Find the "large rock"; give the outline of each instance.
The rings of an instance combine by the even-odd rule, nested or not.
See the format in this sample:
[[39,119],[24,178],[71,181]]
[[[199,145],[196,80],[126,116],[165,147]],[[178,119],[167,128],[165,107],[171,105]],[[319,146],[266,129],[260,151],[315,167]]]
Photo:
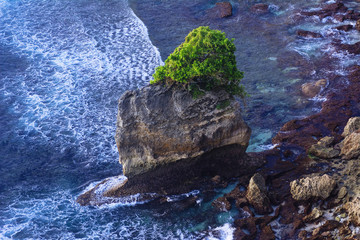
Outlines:
[[321,90],[321,88],[326,86],[327,82],[325,79],[321,79],[317,81],[313,83],[313,82],[303,84],[301,87],[301,91],[304,96],[311,98],[315,97]]
[[250,138],[251,130],[241,117],[240,104],[231,98],[226,91],[214,92],[209,92],[197,99],[193,98],[191,94],[187,91],[175,86],[167,87],[159,85],[152,85],[138,90],[126,92],[119,101],[116,134],[115,138],[120,156],[119,160],[123,167],[123,172],[129,179],[134,176],[151,170],[161,165],[165,165],[183,159],[189,159],[194,158],[219,147],[236,144],[245,152]]
[[336,157],[338,157],[340,153],[339,150],[334,149],[332,146],[334,142],[334,137],[330,137],[328,136],[323,138],[319,140],[319,142],[311,146],[309,150],[309,154],[311,154],[317,157],[326,159],[330,159]]
[[358,196],[356,196],[351,202],[347,202],[344,206],[344,208],[348,213],[351,220],[356,226],[360,226],[360,197]]
[[342,136],[345,137],[358,130],[360,130],[360,117],[353,117],[349,119],[345,127],[344,128],[344,132],[343,130]]
[[290,184],[290,191],[294,200],[307,200],[314,197],[319,197],[323,199],[325,199],[329,197],[332,191],[336,185],[336,182],[331,177],[326,174],[322,176],[318,176],[308,177],[292,181]]
[[360,155],[360,130],[354,132],[347,136],[345,138],[342,143],[341,152],[342,158],[345,159],[355,159],[359,157]]
[[210,14],[217,18],[223,18],[232,16],[232,6],[230,2],[219,2],[214,5],[216,6],[211,9],[210,10]]
[[271,213],[273,210],[269,199],[267,195],[267,191],[265,183],[265,180],[260,174],[256,173],[250,180],[246,195],[246,197],[251,205],[254,207],[256,213],[260,214],[264,214]]

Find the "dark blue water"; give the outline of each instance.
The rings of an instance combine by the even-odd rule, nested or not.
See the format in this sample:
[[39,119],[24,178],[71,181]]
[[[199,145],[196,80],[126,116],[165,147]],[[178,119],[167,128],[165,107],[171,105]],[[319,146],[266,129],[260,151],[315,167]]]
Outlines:
[[[190,30],[199,25],[207,25],[226,31],[229,37],[236,37],[238,67],[245,72],[244,84],[251,95],[243,114],[254,131],[250,150],[258,150],[266,147],[274,133],[286,120],[319,111],[315,102],[303,107],[296,107],[298,101],[303,99],[292,84],[315,79],[322,74],[318,73],[308,78],[293,78],[286,73],[295,69],[283,69],[275,63],[284,49],[298,52],[314,60],[327,50],[327,40],[302,41],[296,38],[293,33],[299,27],[285,22],[293,8],[308,1],[272,1],[272,13],[261,17],[247,13],[248,3],[233,2],[235,12],[240,14],[221,22],[206,19],[204,11],[214,5],[215,1],[131,1],[131,6],[140,19],[133,13],[126,0],[55,0],[51,1],[33,0],[0,0],[0,239],[176,239],[231,239],[232,226],[228,224],[241,214],[236,211],[217,213],[211,206],[211,199],[204,198],[201,193],[193,192],[199,197],[196,206],[187,210],[138,203],[135,198],[130,201],[101,207],[80,207],[75,201],[76,197],[87,188],[104,178],[121,174],[114,137],[118,99],[125,90],[138,88],[147,84],[154,70],[183,39]],[[315,20],[300,27],[311,29],[316,29],[327,25],[329,29],[338,23],[320,22]],[[339,54],[339,71],[356,60]],[[355,33],[342,41],[353,42],[359,38]],[[317,2],[310,2],[306,6],[313,6]],[[216,197],[220,196],[224,193],[219,191]]]

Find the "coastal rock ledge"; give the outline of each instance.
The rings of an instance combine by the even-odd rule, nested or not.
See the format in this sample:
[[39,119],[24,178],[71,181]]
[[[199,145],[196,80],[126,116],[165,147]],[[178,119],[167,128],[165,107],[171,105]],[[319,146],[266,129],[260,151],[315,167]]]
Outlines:
[[160,197],[171,194],[180,194],[196,189],[200,189],[207,185],[211,186],[210,179],[217,175],[227,179],[245,174],[251,174],[264,163],[262,159],[255,156],[250,157],[245,152],[249,143],[251,130],[241,117],[241,108],[239,102],[223,90],[215,91],[209,91],[195,98],[188,91],[177,86],[150,85],[138,90],[128,91],[120,98],[118,106],[117,127],[115,138],[119,153],[119,160],[123,168],[123,173],[127,178],[126,184],[122,182],[118,187],[112,186],[110,191],[96,190],[109,183],[105,181],[91,190],[79,196],[77,201],[82,205],[97,205],[103,203],[103,198],[99,203],[99,192],[106,192],[104,196],[112,201],[116,198],[142,193],[151,193],[155,196]]

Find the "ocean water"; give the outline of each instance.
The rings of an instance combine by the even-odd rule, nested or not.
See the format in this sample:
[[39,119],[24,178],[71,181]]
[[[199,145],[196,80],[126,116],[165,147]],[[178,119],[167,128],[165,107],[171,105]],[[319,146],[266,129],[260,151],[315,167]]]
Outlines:
[[251,1],[232,1],[235,16],[224,20],[207,18],[207,11],[216,1],[195,0],[176,1],[74,0],[0,0],[0,239],[232,239],[233,220],[244,215],[236,211],[217,213],[211,206],[211,201],[229,191],[237,184],[231,184],[227,189],[217,190],[215,195],[205,197],[199,190],[187,194],[197,197],[196,205],[185,210],[177,202],[185,196],[169,196],[169,201],[176,204],[160,205],[138,202],[136,196],[124,202],[96,207],[80,207],[75,201],[78,195],[102,179],[121,174],[114,137],[118,99],[124,91],[145,86],[151,78],[155,67],[160,65],[192,28],[202,25],[207,25],[225,31],[229,37],[235,37],[236,53],[239,69],[245,71],[244,85],[251,96],[243,110],[245,118],[254,131],[249,151],[258,151],[270,147],[271,138],[281,125],[292,118],[305,116],[319,110],[322,98],[306,99],[300,95],[296,84],[343,72],[346,66],[359,61],[355,58],[344,53],[333,54],[335,68],[315,72],[304,77],[297,72],[297,66],[279,66],[276,61],[287,51],[296,52],[313,62],[332,51],[330,45],[330,40],[316,39],[309,41],[294,36],[295,29],[322,30],[324,35],[334,36],[344,42],[352,43],[358,41],[358,34],[352,33],[346,37],[331,29],[339,23],[314,19],[298,25],[294,24],[290,17],[294,8],[316,6],[316,1],[271,1],[271,13],[259,16],[248,13]]

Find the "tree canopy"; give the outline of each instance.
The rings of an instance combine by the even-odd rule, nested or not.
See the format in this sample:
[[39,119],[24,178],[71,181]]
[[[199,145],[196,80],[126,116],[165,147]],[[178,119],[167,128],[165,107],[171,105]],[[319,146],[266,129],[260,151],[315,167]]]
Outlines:
[[201,26],[191,31],[186,37],[184,42],[174,50],[166,60],[164,66],[157,67],[153,77],[155,78],[149,82],[152,84],[159,83],[174,83],[182,85],[186,87],[195,94],[205,90],[224,89],[232,95],[243,97],[247,94],[240,82],[243,77],[243,73],[237,69],[235,56],[234,53],[236,48],[233,42],[234,39],[229,40],[224,33],[218,30],[212,30],[208,27]]

